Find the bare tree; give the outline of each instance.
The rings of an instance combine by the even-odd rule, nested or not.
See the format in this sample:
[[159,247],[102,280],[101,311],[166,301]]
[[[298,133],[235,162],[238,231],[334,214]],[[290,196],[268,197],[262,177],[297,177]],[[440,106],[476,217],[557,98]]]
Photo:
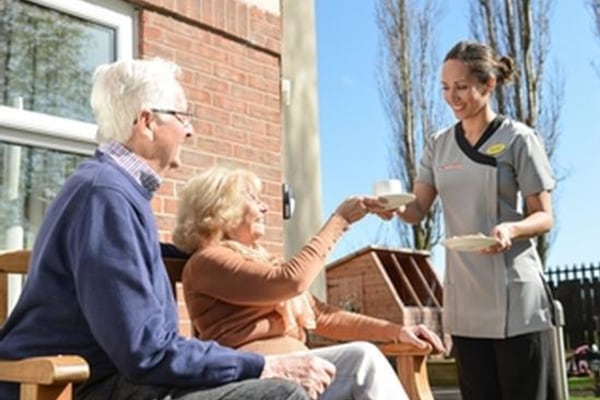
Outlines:
[[[600,0],[588,0],[588,4],[593,18],[594,27],[594,31],[599,41],[600,41]],[[599,77],[600,77],[600,64],[596,62],[594,66]]]
[[[390,155],[392,160],[392,174],[403,182],[404,187],[411,191],[417,172],[418,162],[426,137],[440,126],[443,113],[439,96],[432,96],[438,86],[435,78],[440,63],[434,40],[437,24],[442,16],[441,2],[437,0],[426,0],[418,3],[408,0],[379,0],[377,7],[377,21],[380,31],[380,72],[378,79],[380,93],[391,127],[394,148]],[[429,249],[441,239],[440,205],[436,203],[426,218],[418,225],[411,226],[398,222],[401,244],[419,249]]]
[[[498,88],[496,99],[499,112],[523,122],[537,130],[544,138],[546,150],[558,179],[562,179],[556,156],[556,151],[560,134],[560,114],[564,98],[564,81],[562,73],[557,66],[548,72],[548,56],[550,48],[550,21],[554,4],[554,0],[470,0],[470,33],[478,40],[490,44],[498,54],[507,54],[513,58],[517,68],[517,74],[513,85]],[[537,239],[537,249],[544,265],[548,255],[551,239],[547,234]]]

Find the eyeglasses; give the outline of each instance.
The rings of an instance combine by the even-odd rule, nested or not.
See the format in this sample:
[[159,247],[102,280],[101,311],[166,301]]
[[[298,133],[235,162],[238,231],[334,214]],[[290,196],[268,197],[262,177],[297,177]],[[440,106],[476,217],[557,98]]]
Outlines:
[[188,112],[176,111],[174,110],[158,109],[153,108],[149,110],[155,113],[169,114],[173,116],[182,124],[184,128],[189,128],[192,126],[193,118],[193,114]]

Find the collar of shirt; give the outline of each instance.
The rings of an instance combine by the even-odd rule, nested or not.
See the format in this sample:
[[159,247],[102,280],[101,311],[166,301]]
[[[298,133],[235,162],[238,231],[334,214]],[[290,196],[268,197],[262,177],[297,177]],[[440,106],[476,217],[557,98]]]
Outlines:
[[161,179],[159,175],[143,161],[140,157],[120,143],[113,140],[109,140],[99,146],[99,150],[108,155],[121,167],[128,173],[141,185],[151,193],[154,193],[158,188],[161,183]]

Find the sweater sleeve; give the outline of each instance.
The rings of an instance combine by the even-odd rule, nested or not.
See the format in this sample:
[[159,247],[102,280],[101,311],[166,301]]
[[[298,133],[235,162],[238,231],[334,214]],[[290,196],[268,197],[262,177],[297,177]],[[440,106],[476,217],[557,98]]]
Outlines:
[[327,338],[341,341],[356,340],[365,340],[387,342],[396,340],[401,326],[385,320],[368,316],[363,314],[346,311],[342,309],[322,302],[313,296],[310,296],[312,305],[316,318],[316,326],[314,333]]
[[105,188],[94,190],[71,224],[77,227],[70,237],[72,252],[70,256],[73,267],[74,291],[93,337],[120,372],[133,382],[156,385],[210,387],[259,376],[264,366],[264,356],[252,353],[242,353],[220,346],[216,343],[184,338],[177,333],[177,311],[160,256],[159,246],[154,233],[156,228],[149,205],[134,206],[128,198],[116,190]]
[[323,269],[325,260],[337,240],[348,227],[348,222],[340,216],[333,214],[323,227],[293,258],[279,266],[274,266],[268,263],[249,260],[232,250],[222,246],[210,246],[194,254],[185,267],[183,282],[187,292],[204,294],[234,304],[255,306],[268,305],[289,299],[307,290],[318,274]]

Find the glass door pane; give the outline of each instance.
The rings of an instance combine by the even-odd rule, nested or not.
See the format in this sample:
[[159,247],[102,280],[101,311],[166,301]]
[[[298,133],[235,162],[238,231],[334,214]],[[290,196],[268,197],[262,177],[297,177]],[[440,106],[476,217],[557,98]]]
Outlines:
[[32,246],[43,215],[49,203],[56,195],[66,179],[86,156],[62,152],[36,147],[19,146],[0,141],[0,164],[1,168],[0,181],[0,248],[28,248]]
[[[20,146],[0,141],[0,249],[19,249],[32,247],[43,216],[49,203],[56,195],[66,179],[86,156],[56,151],[38,147]],[[21,290],[22,284],[20,276],[10,276],[8,288],[8,305],[10,311],[15,303]]]

